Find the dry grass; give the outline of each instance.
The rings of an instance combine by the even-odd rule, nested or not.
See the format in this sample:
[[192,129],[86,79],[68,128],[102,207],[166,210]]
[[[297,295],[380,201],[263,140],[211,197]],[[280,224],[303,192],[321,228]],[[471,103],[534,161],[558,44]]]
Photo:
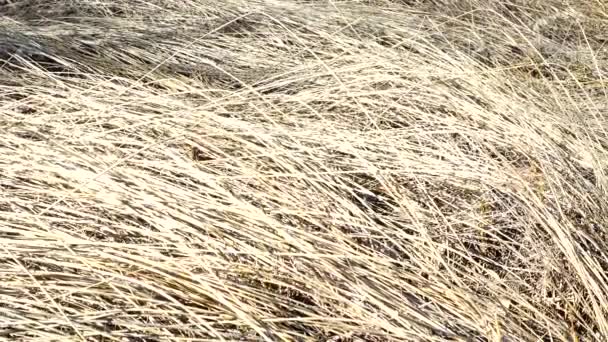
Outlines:
[[93,1],[3,0],[0,9],[0,339],[38,341],[207,341],[587,341],[608,339],[608,91],[608,7],[601,0],[467,0],[321,1],[271,0]]

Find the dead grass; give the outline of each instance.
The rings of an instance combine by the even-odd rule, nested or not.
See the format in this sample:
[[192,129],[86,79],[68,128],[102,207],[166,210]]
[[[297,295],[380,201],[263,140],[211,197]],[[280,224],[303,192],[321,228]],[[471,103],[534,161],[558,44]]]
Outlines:
[[608,134],[606,78],[608,74],[608,7],[601,1],[396,1],[206,1],[58,1],[0,0],[0,316],[0,338],[8,340],[173,341],[587,341],[608,339]]

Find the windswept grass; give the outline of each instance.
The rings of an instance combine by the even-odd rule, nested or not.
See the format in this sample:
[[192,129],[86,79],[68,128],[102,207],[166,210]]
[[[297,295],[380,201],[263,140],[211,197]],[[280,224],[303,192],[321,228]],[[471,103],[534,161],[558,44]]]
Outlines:
[[608,94],[608,8],[603,1],[456,0],[408,1],[185,0],[176,1],[0,0],[0,339],[50,341],[358,341],[599,341],[608,338]]

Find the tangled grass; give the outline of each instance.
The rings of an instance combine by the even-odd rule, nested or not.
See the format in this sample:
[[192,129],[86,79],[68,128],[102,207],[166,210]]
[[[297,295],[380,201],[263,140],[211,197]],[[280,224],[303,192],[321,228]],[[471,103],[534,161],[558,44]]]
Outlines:
[[0,4],[0,339],[36,341],[377,341],[597,341],[608,338],[608,94],[608,7],[600,0],[454,0],[408,1],[184,0],[180,1],[4,0]]

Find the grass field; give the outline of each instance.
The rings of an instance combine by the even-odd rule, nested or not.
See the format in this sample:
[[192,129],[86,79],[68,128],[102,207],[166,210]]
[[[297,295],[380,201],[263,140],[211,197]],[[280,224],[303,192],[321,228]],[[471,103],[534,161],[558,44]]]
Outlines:
[[311,341],[334,342],[426,341],[600,341],[608,339],[608,5],[604,0],[308,0],[9,0],[0,0],[0,341]]

